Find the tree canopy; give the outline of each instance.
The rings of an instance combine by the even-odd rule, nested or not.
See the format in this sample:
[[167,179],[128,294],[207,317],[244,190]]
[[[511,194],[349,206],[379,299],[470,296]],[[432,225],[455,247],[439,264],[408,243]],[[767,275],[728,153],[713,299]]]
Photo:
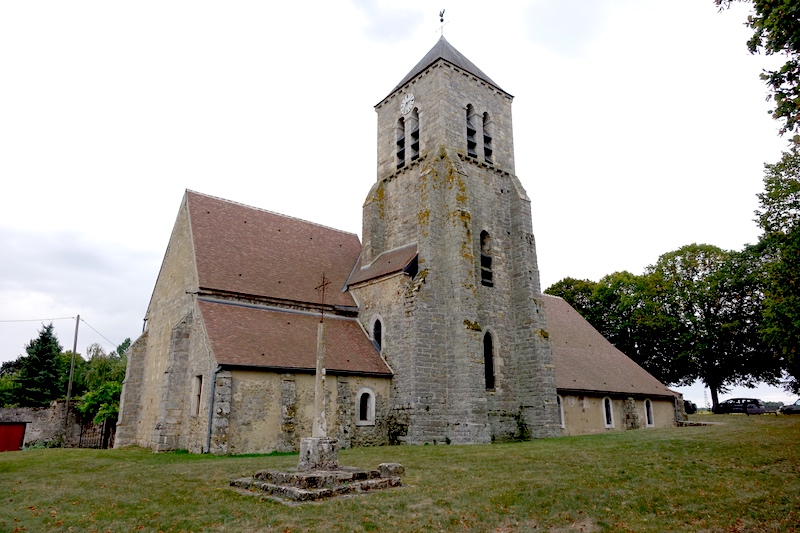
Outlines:
[[47,406],[52,401],[62,396],[63,372],[63,361],[60,356],[62,348],[55,334],[51,323],[41,329],[37,338],[30,341],[25,347],[26,355],[19,359],[19,366],[16,376],[17,404],[21,406]]
[[[782,123],[781,134],[788,132],[797,133],[800,128],[800,4],[796,0],[744,0],[752,3],[754,13],[748,17],[746,25],[754,31],[746,46],[751,53],[763,52],[768,55],[777,54],[784,54],[787,60],[777,71],[765,70],[761,76],[768,86],[769,96],[775,105],[771,112],[774,118]],[[728,8],[733,0],[715,0],[715,4],[721,8]]]
[[[72,352],[63,352],[51,324],[43,327],[38,336],[26,345],[26,354],[13,361],[3,363],[0,367],[0,407],[24,407],[47,406],[51,401],[65,398],[67,391]],[[75,406],[84,418],[99,423],[117,418],[122,384],[125,376],[127,361],[126,352],[132,341],[128,338],[108,355],[101,345],[95,343],[87,347],[88,361],[76,353],[72,392],[76,399]]]
[[784,153],[778,164],[765,164],[764,191],[758,195],[760,208],[756,213],[758,222],[764,232],[760,240],[763,251],[765,279],[765,298],[761,331],[767,345],[784,359],[789,379],[786,385],[789,390],[800,394],[800,358],[797,353],[800,348],[800,156],[796,148]]
[[700,379],[710,388],[714,407],[718,404],[718,394],[732,385],[752,386],[759,382],[777,383],[781,370],[781,362],[766,350],[759,333],[763,296],[760,286],[760,254],[749,248],[742,252],[730,252],[708,245],[691,244],[663,255],[640,276],[621,271],[604,277],[598,282],[565,278],[548,289],[547,293],[563,297],[614,345],[666,385],[684,385]]

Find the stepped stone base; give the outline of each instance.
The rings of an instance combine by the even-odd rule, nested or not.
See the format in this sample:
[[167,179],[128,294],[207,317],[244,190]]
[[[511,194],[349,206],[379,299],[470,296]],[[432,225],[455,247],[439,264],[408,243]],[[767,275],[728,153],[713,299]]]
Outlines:
[[404,472],[403,466],[397,463],[381,463],[376,470],[364,470],[355,468],[343,467],[333,470],[295,471],[285,472],[273,470],[263,470],[255,473],[252,478],[242,478],[231,480],[231,486],[256,492],[260,491],[268,495],[284,500],[299,502],[313,501],[342,495],[363,493],[385,488],[401,486],[401,476]]

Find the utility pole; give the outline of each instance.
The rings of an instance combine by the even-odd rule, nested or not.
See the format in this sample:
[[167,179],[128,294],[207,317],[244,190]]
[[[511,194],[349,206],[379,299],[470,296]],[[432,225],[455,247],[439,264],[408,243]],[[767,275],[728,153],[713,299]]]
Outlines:
[[80,317],[78,313],[76,320],[74,339],[68,383],[68,387],[65,406],[65,431],[64,438],[62,442],[62,447],[65,447],[66,443],[69,424],[69,413],[71,392],[73,380],[78,336]]

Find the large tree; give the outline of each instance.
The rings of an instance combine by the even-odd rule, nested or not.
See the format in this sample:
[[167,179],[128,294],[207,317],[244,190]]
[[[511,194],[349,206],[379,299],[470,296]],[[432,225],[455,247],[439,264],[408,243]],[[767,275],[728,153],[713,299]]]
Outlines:
[[759,382],[776,383],[780,373],[780,364],[764,347],[758,331],[762,299],[757,280],[759,275],[758,255],[747,252],[729,252],[710,245],[691,244],[661,256],[655,265],[648,267],[647,274],[658,289],[657,301],[663,306],[665,314],[672,318],[674,326],[671,339],[674,361],[688,370],[687,378],[700,379],[710,390],[714,409],[718,404],[718,395],[732,385],[753,386]]
[[664,383],[674,385],[685,385],[699,379],[710,388],[714,408],[718,403],[718,395],[732,385],[752,386],[759,382],[777,383],[782,363],[762,343],[759,330],[764,297],[762,255],[757,247],[749,247],[741,252],[729,252],[710,245],[693,244],[663,255],[640,276],[619,272],[606,276],[598,282],[566,278],[545,291],[576,303],[576,309],[613,344]]
[[87,392],[81,397],[76,406],[85,419],[91,419],[97,424],[110,420],[115,422],[118,416],[122,384],[125,375],[127,360],[127,351],[131,343],[129,337],[108,355],[99,344],[90,345],[87,350],[89,356],[84,375]]
[[37,338],[30,341],[25,347],[26,355],[19,359],[19,367],[15,378],[17,385],[17,404],[21,406],[47,406],[50,402],[59,398],[64,394],[63,365],[61,354],[62,348],[55,334],[51,323],[41,329]]
[[765,164],[764,191],[758,195],[760,208],[757,212],[759,225],[764,232],[760,241],[764,254],[766,281],[762,331],[766,344],[785,360],[785,366],[790,378],[786,385],[788,389],[796,393],[800,392],[800,358],[797,353],[800,348],[800,154],[794,149],[783,154],[782,158],[777,164]]
[[[765,70],[760,77],[768,84],[769,98],[774,101],[774,109],[770,110],[774,118],[782,122],[781,135],[787,132],[796,133],[800,130],[800,4],[795,0],[744,0],[753,4],[753,13],[748,17],[746,25],[753,30],[753,34],[746,44],[751,53],[763,52],[768,55],[783,54],[787,59],[780,69],[773,71]],[[728,8],[733,0],[714,0],[716,5],[722,8]]]

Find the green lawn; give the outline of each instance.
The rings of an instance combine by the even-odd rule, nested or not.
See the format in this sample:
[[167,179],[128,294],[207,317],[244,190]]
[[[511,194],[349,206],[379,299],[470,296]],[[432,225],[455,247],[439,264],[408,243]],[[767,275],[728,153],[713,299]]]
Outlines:
[[235,531],[370,531],[393,532],[432,531],[488,531],[511,532],[544,531],[800,531],[800,416],[695,415],[692,419],[717,423],[710,426],[621,432],[518,443],[471,446],[399,446],[345,450],[340,453],[341,465],[374,467],[381,462],[400,462],[407,468],[401,488],[318,503],[289,506],[232,491],[227,482],[265,468],[293,468],[298,456],[236,456],[220,457],[174,453],[156,454],[137,448],[104,451],[55,449],[0,453],[0,531]]

